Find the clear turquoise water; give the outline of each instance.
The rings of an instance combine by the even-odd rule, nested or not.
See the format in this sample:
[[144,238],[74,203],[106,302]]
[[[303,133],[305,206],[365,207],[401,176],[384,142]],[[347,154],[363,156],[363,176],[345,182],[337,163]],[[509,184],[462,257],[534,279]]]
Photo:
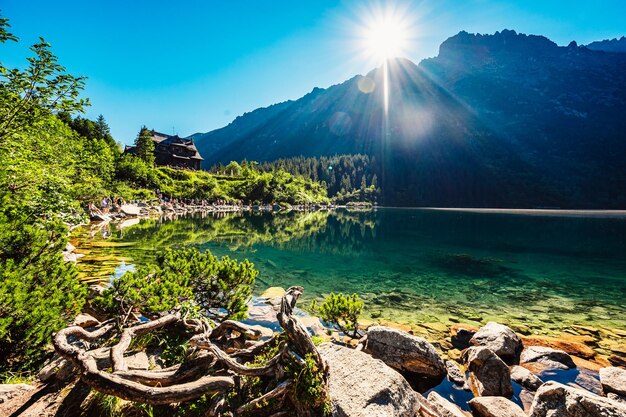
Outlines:
[[618,216],[611,218],[530,215],[413,209],[379,209],[366,212],[259,213],[249,213],[214,216],[195,216],[172,221],[145,220],[134,226],[77,232],[74,242],[86,256],[78,263],[84,277],[91,280],[107,279],[122,262],[126,265],[144,262],[165,247],[187,244],[239,259],[249,258],[260,271],[256,292],[260,293],[269,286],[304,285],[308,300],[334,291],[359,293],[366,301],[365,317],[381,322],[403,323],[415,330],[437,333],[456,320],[478,324],[494,319],[521,328],[530,333],[557,334],[575,324],[585,324],[608,329],[626,330],[626,218]]

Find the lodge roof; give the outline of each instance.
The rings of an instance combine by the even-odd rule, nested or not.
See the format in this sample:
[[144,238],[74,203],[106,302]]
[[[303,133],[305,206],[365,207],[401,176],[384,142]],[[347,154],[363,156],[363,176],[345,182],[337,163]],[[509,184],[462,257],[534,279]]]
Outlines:
[[[193,138],[182,138],[177,135],[169,135],[152,130],[151,132],[153,141],[156,145],[160,145],[158,149],[155,149],[155,152],[166,153],[170,154],[173,158],[180,159],[186,159],[203,160],[203,159],[196,147]],[[191,153],[193,152],[193,155],[188,157],[182,156],[176,154],[176,149],[185,149]],[[124,152],[127,153],[134,154],[136,150],[134,146],[130,146],[126,145]]]

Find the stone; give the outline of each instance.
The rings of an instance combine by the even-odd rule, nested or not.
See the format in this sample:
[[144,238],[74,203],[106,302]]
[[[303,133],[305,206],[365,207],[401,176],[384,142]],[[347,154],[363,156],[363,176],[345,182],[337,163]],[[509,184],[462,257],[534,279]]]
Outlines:
[[616,355],[611,355],[608,359],[608,360],[612,365],[626,368],[626,358]]
[[456,348],[462,350],[468,348],[470,345],[470,341],[476,332],[477,332],[478,328],[468,324],[454,324],[450,327],[451,341],[452,345]]
[[386,417],[413,417],[418,411],[421,395],[411,389],[407,381],[396,371],[381,361],[363,352],[328,343],[318,345],[319,352],[329,366],[328,386],[331,399],[331,411],[333,417],[365,417],[369,416]]
[[30,391],[36,388],[32,386],[27,384],[19,383],[21,384],[0,384],[0,404],[5,402],[26,391]]
[[148,370],[150,367],[150,360],[145,352],[141,351],[141,352],[134,353],[129,355],[124,358],[129,370]]
[[601,340],[598,344],[600,347],[610,351],[614,354],[623,356],[626,355],[626,341],[608,340]]
[[537,346],[530,346],[523,351],[521,357],[521,361],[525,363],[532,362],[538,362],[548,366],[554,369],[566,369],[577,368],[571,357],[565,352],[547,347]]
[[452,361],[446,361],[445,363],[449,380],[462,387],[466,385],[466,382],[464,374],[456,363]]
[[90,315],[85,313],[80,313],[82,314],[78,314],[74,320],[71,325],[75,326],[79,326],[83,328],[87,328],[95,326],[101,323],[97,319]]
[[608,393],[607,396],[607,398],[613,401],[616,401],[625,405],[626,405],[626,396],[619,395],[614,393]]
[[388,365],[399,370],[411,372],[423,377],[436,379],[444,377],[447,373],[445,365],[441,357],[432,344],[420,337],[414,336],[398,330],[382,326],[369,327],[367,334],[366,352],[369,353],[376,358],[380,359]]
[[603,390],[605,394],[614,393],[622,396],[626,396],[626,370],[621,368],[613,367],[608,367],[600,369],[599,373],[601,385]]
[[427,400],[435,411],[438,417],[467,417],[460,408],[437,393],[433,391],[428,395]]
[[534,399],[530,412],[530,417],[622,417],[626,416],[626,406],[620,403],[584,390],[561,384],[554,381],[549,381],[541,386]]
[[527,337],[523,336],[522,339],[524,346],[540,346],[552,348],[557,350],[561,350],[567,353],[581,358],[590,359],[594,357],[597,353],[591,347],[580,341],[582,339],[561,338],[557,338],[545,336],[531,336]]
[[530,391],[526,389],[523,389],[519,392],[518,397],[521,403],[525,413],[528,414],[532,405],[533,400],[534,400],[535,393],[534,391]]
[[503,397],[478,397],[468,401],[475,417],[527,417],[526,413],[516,404],[509,400]]
[[510,368],[511,379],[520,385],[528,390],[532,391],[536,391],[543,383],[543,381],[527,369],[517,365],[515,365]]
[[469,378],[469,385],[476,396],[503,396],[509,398],[513,395],[513,388],[511,382],[509,368],[496,354],[486,347],[470,347],[464,352],[463,356],[466,366],[470,373]]
[[269,287],[261,294],[260,298],[265,298],[269,299],[277,297],[282,297],[285,293],[285,289],[281,287]]
[[477,346],[482,346],[489,349],[505,361],[512,363],[516,361],[523,349],[523,345],[519,336],[512,330],[508,327],[495,322],[488,322],[485,326],[479,329],[470,340],[470,344]]

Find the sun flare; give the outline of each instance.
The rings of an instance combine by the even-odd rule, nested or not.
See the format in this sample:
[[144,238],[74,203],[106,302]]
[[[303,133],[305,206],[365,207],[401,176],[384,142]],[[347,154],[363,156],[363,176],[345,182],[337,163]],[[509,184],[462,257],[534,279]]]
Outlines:
[[395,21],[389,18],[382,18],[374,23],[366,29],[364,41],[367,51],[377,60],[382,61],[402,55],[407,43],[408,35],[407,31],[402,26],[400,21]]
[[362,16],[360,28],[360,33],[361,45],[364,53],[368,58],[376,60],[379,63],[395,57],[401,57],[407,53],[412,35],[413,26],[408,12],[393,6],[388,6],[385,8],[379,7],[367,10]]

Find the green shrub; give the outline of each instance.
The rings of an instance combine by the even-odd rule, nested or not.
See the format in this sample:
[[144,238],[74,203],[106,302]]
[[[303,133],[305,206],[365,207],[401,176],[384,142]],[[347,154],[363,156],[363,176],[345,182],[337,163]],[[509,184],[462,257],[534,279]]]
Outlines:
[[116,314],[127,314],[131,309],[136,309],[146,314],[152,314],[170,310],[188,300],[193,300],[204,312],[213,313],[220,311],[220,318],[230,318],[237,319],[244,318],[247,312],[247,302],[251,294],[258,271],[254,269],[254,265],[246,260],[240,263],[227,257],[219,259],[208,252],[201,252],[194,248],[183,248],[179,249],[167,249],[158,255],[154,264],[139,268],[133,272],[129,272],[119,279],[113,282],[111,288],[107,289],[104,294],[96,299],[96,303],[106,311]]
[[77,279],[77,272],[73,264],[64,262],[60,250],[65,246],[67,229],[58,221],[30,224],[25,212],[9,210],[9,213],[0,213],[0,362],[4,370],[19,370],[32,369],[38,367],[49,352],[44,347],[49,343],[52,333],[64,327],[68,321],[81,311],[86,295],[86,287]]
[[[359,337],[358,326],[358,319],[364,306],[364,303],[357,294],[350,295],[330,293],[324,300],[317,311],[322,319],[335,325],[348,336],[355,337]],[[317,309],[314,304],[312,309]]]

